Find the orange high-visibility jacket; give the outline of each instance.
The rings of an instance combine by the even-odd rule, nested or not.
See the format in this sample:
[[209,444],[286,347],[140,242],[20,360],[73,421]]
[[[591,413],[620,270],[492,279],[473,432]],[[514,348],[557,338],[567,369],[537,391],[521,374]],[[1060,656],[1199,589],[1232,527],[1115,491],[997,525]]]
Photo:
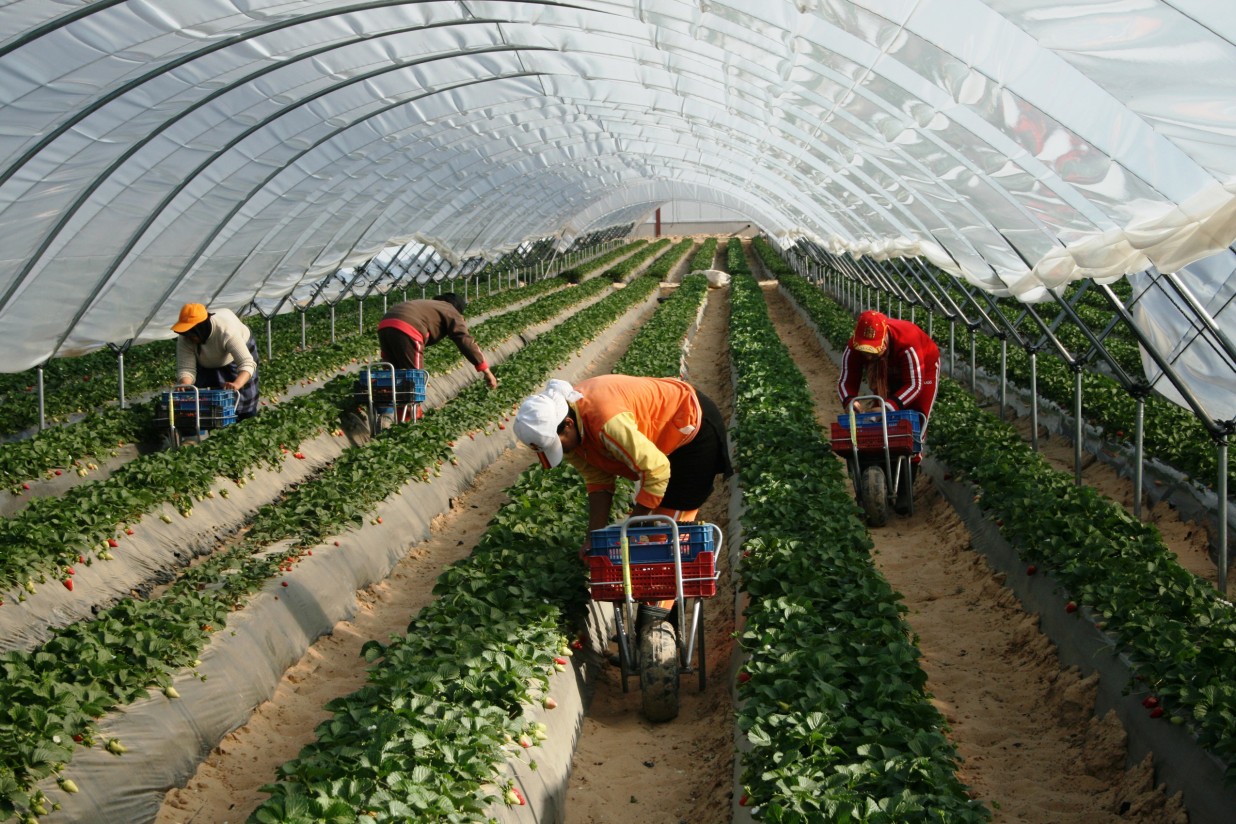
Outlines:
[[695,389],[679,379],[604,375],[582,381],[574,387],[583,397],[572,403],[580,429],[581,445],[565,457],[585,478],[588,492],[614,490],[616,475],[640,482],[636,503],[655,509],[663,498],[671,476],[668,455],[694,438],[702,424],[702,412]]

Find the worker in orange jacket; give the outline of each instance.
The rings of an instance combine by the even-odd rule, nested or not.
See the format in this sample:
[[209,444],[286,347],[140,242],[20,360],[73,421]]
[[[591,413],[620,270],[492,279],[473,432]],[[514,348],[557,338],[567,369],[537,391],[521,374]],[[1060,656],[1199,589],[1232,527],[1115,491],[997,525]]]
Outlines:
[[[580,554],[589,550],[591,531],[608,526],[617,476],[639,482],[632,515],[663,514],[683,523],[694,520],[713,489],[717,474],[727,478],[733,474],[724,419],[714,402],[683,380],[609,374],[587,379],[572,387],[567,381],[551,380],[545,391],[527,398],[518,409],[513,429],[518,439],[536,451],[544,467],[551,468],[566,460],[584,476],[589,502],[589,532]],[[660,616],[668,615],[671,601],[661,603]]]

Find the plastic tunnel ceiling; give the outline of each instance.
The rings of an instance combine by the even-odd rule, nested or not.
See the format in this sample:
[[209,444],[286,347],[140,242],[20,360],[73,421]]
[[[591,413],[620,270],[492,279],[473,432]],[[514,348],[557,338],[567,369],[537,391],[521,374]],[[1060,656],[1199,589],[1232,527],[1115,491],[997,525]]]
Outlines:
[[[236,308],[278,301],[394,245],[415,240],[454,260],[498,256],[528,241],[552,236],[560,246],[675,200],[707,203],[743,214],[784,249],[804,239],[836,253],[883,258],[916,255],[995,294],[1036,302],[1074,279],[1175,272],[1218,328],[1235,329],[1236,139],[1236,3],[1225,0],[804,0],[589,2],[264,2],[260,0],[16,0],[0,7],[0,340],[8,372],[113,344],[162,338],[184,301]],[[1230,353],[1179,354],[1231,417]],[[1140,318],[1167,349],[1190,338],[1190,312],[1147,300]]]

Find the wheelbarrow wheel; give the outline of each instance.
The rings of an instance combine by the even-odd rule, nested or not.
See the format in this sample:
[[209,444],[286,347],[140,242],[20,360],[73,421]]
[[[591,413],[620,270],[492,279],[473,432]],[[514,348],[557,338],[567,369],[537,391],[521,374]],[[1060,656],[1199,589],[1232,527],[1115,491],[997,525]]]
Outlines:
[[887,479],[883,468],[873,465],[864,467],[861,478],[861,497],[863,509],[869,526],[881,527],[887,524],[889,515],[888,508]]
[[894,508],[895,512],[899,515],[905,516],[914,514],[914,497],[913,493],[914,475],[911,463],[907,460],[903,460]]
[[671,720],[677,716],[679,709],[678,695],[679,679],[679,653],[673,628],[666,622],[657,622],[648,627],[639,636],[639,662],[643,712],[648,721],[663,722]]
[[698,615],[696,640],[698,657],[698,688],[701,693],[705,691],[707,683],[704,618],[702,612],[702,605],[697,601],[697,609]]

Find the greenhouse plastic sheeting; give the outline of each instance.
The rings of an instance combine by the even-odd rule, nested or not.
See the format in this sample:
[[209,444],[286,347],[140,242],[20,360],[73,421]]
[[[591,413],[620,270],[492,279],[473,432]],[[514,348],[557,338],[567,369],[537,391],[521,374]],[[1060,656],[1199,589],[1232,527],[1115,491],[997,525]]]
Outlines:
[[[615,226],[673,200],[709,203],[743,214],[781,245],[802,238],[852,254],[918,254],[986,289],[1032,301],[1076,278],[1111,279],[1152,267],[1171,272],[1225,250],[1236,237],[1236,4],[1211,0],[693,0],[390,3],[101,0],[88,4],[19,0],[0,7],[0,336],[7,371],[117,343],[166,337],[182,302],[236,308],[270,304],[398,243],[429,243],[453,261],[501,254],[531,239],[554,237],[562,249],[587,232]],[[1173,333],[1148,308],[1145,322],[1169,340]]]

